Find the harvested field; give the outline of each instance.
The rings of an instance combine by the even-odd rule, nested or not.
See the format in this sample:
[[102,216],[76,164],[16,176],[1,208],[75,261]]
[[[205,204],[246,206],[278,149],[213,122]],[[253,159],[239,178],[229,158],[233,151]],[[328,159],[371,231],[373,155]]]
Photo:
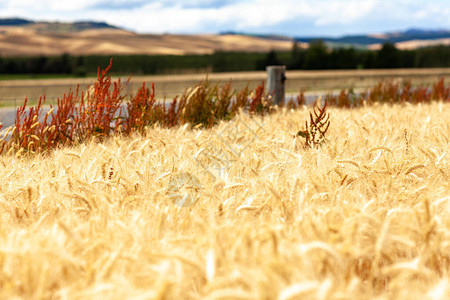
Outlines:
[[208,54],[222,50],[267,52],[271,50],[288,51],[292,48],[292,40],[288,38],[281,40],[274,40],[244,35],[222,35],[206,34],[188,35],[166,34],[140,34],[120,29],[92,29],[74,32],[66,31],[59,31],[31,26],[18,27],[0,26],[0,51],[3,56],[28,56],[51,55],[60,55],[64,53],[69,53],[73,55],[94,55],[147,54],[145,55],[160,54],[180,55],[189,54]]
[[331,120],[327,143],[316,149],[305,149],[301,137],[293,138],[309,116],[309,108],[279,111],[262,119],[245,114],[207,130],[182,128],[164,129],[156,126],[148,130],[144,136],[116,137],[103,143],[89,142],[76,147],[57,150],[45,155],[0,157],[0,234],[1,298],[138,299],[158,298],[259,299],[447,299],[450,292],[450,210],[449,166],[450,102],[434,102],[430,104],[377,105],[350,110],[330,108]]
[[[310,91],[326,91],[347,88],[363,88],[372,87],[381,80],[400,80],[405,81],[409,80],[415,85],[436,83],[441,77],[448,83],[450,79],[450,69],[446,68],[439,69],[406,69],[372,70],[300,71],[287,70],[286,92],[291,93],[298,93],[301,88]],[[238,72],[233,73],[194,74],[147,76],[133,76],[129,85],[125,84],[128,78],[121,77],[126,92],[134,94],[144,81],[150,86],[154,82],[158,98],[171,98],[184,92],[186,87],[193,86],[207,77],[213,82],[219,82],[223,83],[232,80],[233,88],[237,90],[241,89],[248,83],[250,88],[254,88],[268,77],[266,72]],[[26,96],[34,104],[44,93],[47,98],[47,103],[56,103],[56,98],[62,98],[63,94],[68,92],[70,88],[75,89],[79,83],[81,90],[86,90],[87,86],[95,82],[96,78],[72,79],[11,80],[0,80],[0,106],[8,106],[21,105]]]

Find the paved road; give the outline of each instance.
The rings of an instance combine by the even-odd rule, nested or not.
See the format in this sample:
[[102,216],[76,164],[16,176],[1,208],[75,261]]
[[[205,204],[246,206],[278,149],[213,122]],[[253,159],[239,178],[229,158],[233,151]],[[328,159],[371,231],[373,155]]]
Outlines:
[[[14,108],[0,108],[0,121],[3,125],[3,127],[0,131],[0,135],[1,137],[1,132],[5,130],[9,127],[14,125],[15,121],[16,113],[16,109]],[[311,93],[306,93],[305,96],[307,104],[309,104],[313,102],[318,96],[326,94],[325,92],[309,92]],[[50,106],[44,106],[43,108],[42,117],[44,117],[46,113],[50,110]],[[295,94],[288,94],[286,97],[287,102],[291,98],[295,100],[295,99],[297,95]],[[170,105],[166,102],[166,106]]]
[[15,121],[15,117],[16,111],[14,108],[0,108],[0,121],[3,125],[3,129],[13,125]]
[[[293,70],[286,70],[286,92],[297,93],[300,88],[311,91],[318,90],[331,90],[352,87],[357,88],[373,86],[382,79],[396,79],[411,80],[413,84],[426,84],[435,83],[440,78],[444,78],[447,83],[450,79],[450,68],[436,68],[432,69],[413,69],[339,70],[301,71]],[[226,83],[231,79],[234,90],[240,90],[248,83],[252,89],[266,79],[267,73],[263,71],[257,72],[214,73],[208,74],[192,74],[145,76],[132,76],[128,85],[126,76],[121,78],[122,86],[127,93],[134,92],[145,82],[148,87],[154,82],[157,97],[165,97],[169,99],[184,92],[187,87],[193,86],[207,77],[212,82]],[[14,98],[19,105],[27,97],[31,100],[39,99],[41,95],[45,94],[48,101],[61,97],[71,89],[75,89],[78,83],[81,91],[85,91],[88,86],[95,82],[95,78],[71,78],[65,79],[0,80],[0,102],[7,101],[14,104]],[[116,81],[119,77],[113,77],[112,81]]]
[[[323,94],[325,92],[317,92],[318,88],[326,91],[352,87],[356,89],[371,86],[383,79],[396,79],[411,80],[413,84],[434,83],[440,78],[444,78],[447,83],[450,79],[450,68],[437,68],[433,69],[401,69],[379,70],[335,70],[313,71],[287,71],[286,92],[291,93],[297,93],[300,88],[313,91],[307,94],[307,101],[313,101],[315,96],[319,93]],[[13,105],[20,105],[27,95],[31,101],[37,99],[44,93],[47,97],[47,103],[55,103],[54,99],[68,92],[70,88],[74,89],[78,83],[81,90],[94,82],[95,78],[77,78],[73,79],[50,79],[28,80],[0,80],[0,101],[8,101]],[[128,95],[138,87],[142,86],[142,82],[146,82],[149,87],[153,81],[158,97],[171,97],[182,94],[186,87],[193,86],[198,82],[205,79],[206,74],[186,74],[182,75],[140,76],[133,77],[129,85],[124,87]],[[239,72],[235,73],[214,73],[207,76],[211,82],[226,82],[232,77],[233,88],[239,90],[248,83],[252,89],[266,79],[266,72]],[[3,129],[15,123],[15,109],[8,108],[0,109],[0,120],[3,124]],[[121,78],[124,85],[127,78]],[[113,80],[118,80],[116,76]]]

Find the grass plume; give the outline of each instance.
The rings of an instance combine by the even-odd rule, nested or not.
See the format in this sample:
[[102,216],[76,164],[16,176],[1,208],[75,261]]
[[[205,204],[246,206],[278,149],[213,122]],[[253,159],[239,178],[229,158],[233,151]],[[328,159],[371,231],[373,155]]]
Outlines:
[[330,116],[327,112],[327,101],[322,107],[314,106],[313,111],[309,116],[310,122],[308,125],[308,121],[305,121],[305,130],[300,130],[297,134],[305,139],[305,147],[317,147],[323,144],[326,140],[325,135],[329,129],[330,123]]

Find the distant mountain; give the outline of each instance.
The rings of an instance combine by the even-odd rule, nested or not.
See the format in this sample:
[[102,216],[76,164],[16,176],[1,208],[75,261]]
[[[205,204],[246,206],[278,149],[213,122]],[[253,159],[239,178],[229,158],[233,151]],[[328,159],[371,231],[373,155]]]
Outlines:
[[268,34],[252,34],[244,32],[230,31],[222,31],[224,32],[220,32],[219,35],[233,35],[248,36],[260,38],[264,39],[282,41],[291,41],[295,40],[291,37],[282,35]]
[[86,21],[80,21],[71,23],[69,22],[53,22],[33,21],[25,19],[19,18],[0,18],[0,26],[21,26],[36,27],[37,30],[42,31],[81,31],[91,29],[120,29],[119,27],[113,26],[104,22]]
[[323,36],[301,37],[293,37],[278,35],[274,35],[254,34],[242,32],[228,31],[221,32],[220,35],[227,35],[248,36],[277,41],[296,41],[304,44],[304,45],[316,40],[323,40],[330,48],[348,47],[352,46],[358,49],[366,49],[368,48],[375,49],[384,43],[388,42],[394,44],[399,48],[404,49],[411,49],[440,44],[450,45],[450,30],[443,29],[431,30],[413,28],[401,32],[397,32],[373,34],[347,35],[338,38]]
[[428,30],[413,28],[412,28],[405,31],[404,30],[404,34],[409,35],[415,35],[420,34],[418,35],[430,34],[447,33],[448,35],[449,30],[442,29],[434,30]]
[[0,26],[19,26],[26,25],[34,23],[33,21],[25,20],[27,19],[15,18],[0,18]]
[[72,23],[73,27],[78,30],[95,29],[101,29],[108,28],[115,29],[119,29],[119,27],[113,26],[108,24],[104,22],[84,21],[80,21],[82,22],[76,22]]
[[450,39],[450,30],[443,29],[435,30],[413,29],[408,29],[408,30],[401,32],[384,33],[378,34],[356,35],[350,35],[336,38],[326,37],[295,37],[294,39],[299,42],[308,43],[315,40],[322,40],[332,46],[340,45],[341,46],[345,45],[358,46],[365,46],[365,47],[376,44],[382,44],[388,42],[392,44],[418,40],[424,41],[425,40],[433,40]]

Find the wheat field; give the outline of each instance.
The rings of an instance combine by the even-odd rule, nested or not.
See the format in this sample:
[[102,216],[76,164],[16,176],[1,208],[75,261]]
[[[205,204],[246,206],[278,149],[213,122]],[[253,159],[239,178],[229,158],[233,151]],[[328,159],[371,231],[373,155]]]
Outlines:
[[285,109],[264,117],[250,117],[244,113],[211,129],[181,127],[173,129],[152,127],[142,136],[116,137],[101,143],[91,142],[41,155],[0,157],[0,299],[7,299],[380,299],[450,299],[450,202],[449,171],[450,103],[434,102],[430,104],[377,105],[350,110],[329,108],[331,123],[327,136],[328,141],[319,148],[304,148],[302,138],[293,136],[302,128],[311,108]]

